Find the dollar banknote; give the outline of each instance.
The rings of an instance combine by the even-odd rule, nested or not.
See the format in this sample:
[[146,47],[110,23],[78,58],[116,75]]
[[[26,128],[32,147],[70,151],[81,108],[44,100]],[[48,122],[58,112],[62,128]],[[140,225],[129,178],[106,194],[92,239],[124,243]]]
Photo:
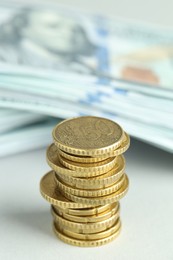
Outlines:
[[18,4],[8,2],[0,3],[0,59],[1,67],[7,66],[8,73],[10,69],[8,65],[20,71],[21,67],[35,73],[35,69],[41,70],[43,73],[51,71],[65,71],[88,75],[95,75],[100,82],[107,82],[111,77],[119,80],[137,82],[157,88],[162,87],[166,89],[172,89],[173,83],[173,46],[173,31],[159,28],[152,26],[146,26],[132,22],[126,22],[120,19],[110,19],[97,15],[90,15],[73,10],[63,9],[56,5],[47,4],[43,6],[35,3],[31,4],[25,2]]
[[47,119],[47,122],[46,120],[42,122],[31,125],[29,127],[17,128],[16,130],[9,132],[4,133],[0,135],[0,143],[1,147],[0,152],[0,157],[3,157],[8,155],[15,154],[20,152],[24,152],[30,150],[46,147],[50,142],[51,144],[51,137],[50,132],[52,131],[52,127],[61,120],[57,120],[59,119],[53,120]]
[[[173,40],[173,31],[156,27],[128,21],[121,19],[111,19],[97,14],[93,15],[76,10],[62,7],[56,4],[41,4],[25,2],[9,2],[0,3],[0,135],[0,145],[3,149],[0,155],[14,153],[17,143],[17,150],[22,151],[48,145],[44,138],[50,134],[51,129],[57,120],[82,115],[91,115],[107,117],[118,122],[132,136],[168,151],[173,152],[173,75],[173,50],[172,46]],[[16,141],[10,151],[10,143],[14,137]],[[40,130],[40,137],[35,141],[38,136]],[[24,140],[25,135],[28,141]],[[34,144],[30,145],[33,140]]]
[[10,132],[10,131],[18,129],[24,126],[25,127],[35,123],[45,122],[44,121],[48,119],[43,115],[36,113],[12,109],[2,109],[1,107],[0,114],[0,134],[2,134]]
[[[61,110],[61,118],[54,118],[45,116],[44,120],[34,124],[28,125],[28,124],[24,127],[20,126],[20,123],[17,128],[12,131],[5,131],[1,133],[0,138],[0,157],[21,152],[27,151],[32,149],[36,149],[45,147],[51,143],[51,132],[54,126],[63,119],[67,117],[67,113],[63,114]],[[135,121],[127,120],[120,117],[116,117],[115,115],[110,116],[109,114],[98,113],[98,116],[105,116],[113,120],[115,120],[128,130],[129,133],[133,133],[136,132],[136,137],[142,141],[146,141],[152,145],[163,149],[172,153],[173,151],[173,136],[172,131],[170,131],[163,129],[151,126],[149,127],[142,123]],[[73,117],[79,114],[73,110]],[[34,113],[33,116],[40,116]],[[0,120],[1,123],[1,117]],[[12,127],[13,130],[13,124]]]

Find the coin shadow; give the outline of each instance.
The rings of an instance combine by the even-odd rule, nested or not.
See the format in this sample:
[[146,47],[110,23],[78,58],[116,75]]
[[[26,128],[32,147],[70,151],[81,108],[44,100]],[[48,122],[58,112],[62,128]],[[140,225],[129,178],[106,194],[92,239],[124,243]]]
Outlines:
[[[51,216],[50,212],[45,210],[39,211],[40,210],[24,211],[18,210],[18,212],[17,209],[14,211],[8,212],[8,215],[6,215],[6,221],[12,222],[13,224],[14,225],[22,227],[27,230],[33,231],[35,233],[41,233],[47,236],[52,237]],[[50,224],[50,225],[48,224],[49,222]]]

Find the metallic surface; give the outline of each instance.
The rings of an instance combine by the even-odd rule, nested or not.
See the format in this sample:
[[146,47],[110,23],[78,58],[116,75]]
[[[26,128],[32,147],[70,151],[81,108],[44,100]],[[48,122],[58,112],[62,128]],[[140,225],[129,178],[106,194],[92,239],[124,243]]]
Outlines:
[[112,151],[112,152],[107,154],[104,156],[98,156],[94,157],[88,156],[81,156],[73,155],[63,151],[64,150],[59,149],[59,154],[63,157],[69,160],[74,162],[87,163],[99,162],[104,160],[110,157],[118,156],[119,155],[123,153],[129,148],[130,144],[130,139],[127,133],[124,132],[124,136],[121,144],[117,149]]
[[62,210],[61,209],[54,206],[52,206],[55,213],[56,213],[60,216],[68,220],[79,223],[90,223],[99,222],[107,219],[114,215],[116,212],[116,214],[118,213],[119,215],[119,208],[120,208],[119,204],[116,204],[116,206],[112,204],[112,207],[109,209],[101,213],[93,215],[88,216],[84,215],[77,216],[66,213]]
[[101,239],[110,236],[116,232],[120,228],[121,224],[119,217],[116,222],[113,225],[113,226],[107,229],[100,232],[92,233],[84,233],[86,234],[81,233],[77,233],[72,231],[65,228],[60,225],[57,225],[59,229],[60,230],[66,235],[76,239],[87,240],[92,240]]
[[62,194],[70,200],[75,201],[75,202],[87,205],[91,205],[95,206],[102,205],[115,202],[119,200],[124,197],[128,190],[129,185],[129,181],[127,175],[126,176],[126,177],[121,188],[117,191],[111,194],[101,197],[79,197],[71,194],[62,190],[61,189]]
[[80,189],[74,188],[64,183],[56,176],[55,180],[56,180],[57,185],[60,191],[64,191],[76,196],[83,197],[97,197],[108,195],[118,190],[123,184],[125,180],[125,174],[123,174],[118,181],[117,181],[110,186],[106,187],[107,188],[89,190],[87,189]]
[[[86,205],[83,205],[83,204],[70,201],[60,193],[57,187],[55,180],[54,172],[53,171],[49,171],[41,180],[40,185],[40,190],[41,194],[50,204],[59,206],[63,208],[87,208],[90,206]],[[93,206],[91,205],[90,205],[91,207]]]
[[72,238],[66,235],[59,231],[57,227],[55,226],[55,222],[53,225],[53,229],[57,237],[59,238],[66,243],[70,244],[75,246],[88,247],[100,246],[108,243],[112,241],[119,235],[121,228],[112,235],[108,237],[102,239],[94,240],[85,240],[87,241]]
[[77,178],[69,175],[65,175],[58,172],[56,174],[63,182],[68,184],[74,187],[81,189],[101,189],[107,187],[111,185],[115,182],[124,174],[125,168],[125,161],[123,157],[122,156],[118,156],[117,158],[117,162],[116,164],[111,170],[104,174],[102,174],[98,176],[87,178]]
[[65,120],[56,126],[53,131],[53,137],[54,141],[58,148],[64,151],[72,154],[88,156],[98,155],[102,155],[108,153],[117,148],[121,144],[123,136],[123,131],[121,127],[116,123],[110,120],[104,118],[89,116],[84,116],[86,117],[81,117]]
[[126,151],[130,144],[130,139],[127,133],[124,132],[119,125],[114,122],[107,119],[88,116],[76,118],[63,121],[54,128],[53,133],[54,143],[49,146],[47,150],[47,161],[52,170],[43,177],[40,183],[40,190],[42,195],[51,205],[51,211],[53,218],[53,228],[56,235],[62,240],[70,244],[80,246],[95,246],[104,244],[113,240],[119,233],[121,228],[119,200],[124,197],[128,190],[129,185],[129,181],[125,171],[125,160],[122,153]]
[[60,212],[62,212],[58,215],[62,215],[63,213],[68,214],[72,216],[76,216],[85,217],[87,220],[87,217],[96,217],[100,215],[105,213],[105,212],[110,210],[115,207],[119,207],[119,202],[114,202],[116,203],[108,204],[100,206],[85,208],[74,209],[68,208],[62,208],[58,206],[54,205],[53,206],[54,209]]
[[85,178],[85,173],[87,174],[93,172],[93,173],[98,172],[101,174],[103,174],[107,172],[113,168],[116,163],[116,158],[118,157],[111,157],[104,160],[100,162],[90,163],[84,163],[74,162],[62,157],[63,156],[59,156],[60,161],[65,167],[74,171],[80,172]]
[[62,159],[60,159],[60,156],[58,152],[58,148],[54,145],[53,144],[49,146],[47,150],[47,161],[49,165],[52,169],[58,173],[68,176],[81,177],[92,177],[97,176],[101,174],[103,174],[107,172],[115,166],[116,162],[116,158],[111,158],[106,160],[107,165],[104,165],[103,162],[100,162],[100,167],[99,165],[94,167],[94,166],[90,169],[83,167],[81,171],[77,171],[67,168],[67,162],[65,167],[62,163]]

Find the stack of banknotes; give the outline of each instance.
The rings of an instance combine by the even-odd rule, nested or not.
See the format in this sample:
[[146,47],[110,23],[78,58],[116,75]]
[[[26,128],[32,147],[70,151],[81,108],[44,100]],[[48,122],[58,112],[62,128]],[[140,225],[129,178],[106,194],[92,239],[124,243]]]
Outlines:
[[48,3],[47,4],[9,2],[0,3],[0,148],[0,157],[14,153],[44,147],[51,142],[49,133],[53,126],[61,120],[65,118],[87,115],[102,116],[118,122],[131,136],[173,153],[173,30],[160,28],[153,26],[145,25],[117,18],[108,18],[98,14],[94,15]]

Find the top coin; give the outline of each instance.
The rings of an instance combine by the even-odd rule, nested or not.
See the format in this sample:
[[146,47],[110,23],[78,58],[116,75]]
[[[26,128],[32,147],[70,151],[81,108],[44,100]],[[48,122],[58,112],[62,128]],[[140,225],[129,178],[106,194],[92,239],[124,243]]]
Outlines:
[[98,117],[90,116],[81,117],[65,120],[56,126],[53,130],[53,138],[56,146],[60,149],[71,154],[83,156],[88,156],[103,155],[110,152],[114,150],[121,145],[123,138],[123,131],[121,127],[116,123],[108,119]]

